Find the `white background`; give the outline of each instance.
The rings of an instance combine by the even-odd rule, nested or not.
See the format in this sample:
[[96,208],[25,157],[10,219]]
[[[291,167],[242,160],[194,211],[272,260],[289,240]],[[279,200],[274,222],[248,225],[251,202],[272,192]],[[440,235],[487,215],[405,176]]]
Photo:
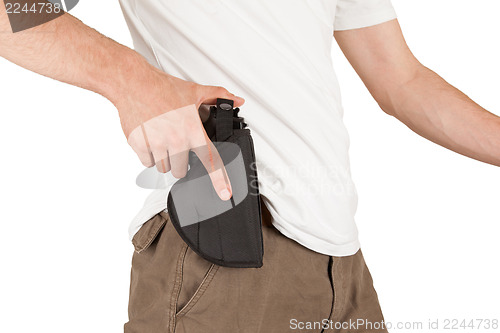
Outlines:
[[[0,208],[1,238],[0,332],[121,332],[126,321],[131,256],[133,251],[127,232],[128,223],[142,205],[148,191],[135,187],[135,176],[143,169],[122,134],[116,109],[106,100],[95,94],[36,75],[0,59]],[[351,135],[351,156],[353,175],[360,197],[357,218],[364,255],[372,274],[387,322],[423,322],[425,328],[429,319],[439,319],[442,325],[445,319],[500,319],[500,272],[498,268],[500,209],[500,169],[458,155],[421,138],[379,109],[335,44],[333,58],[342,88],[346,123]],[[497,0],[421,0],[417,1],[393,0],[408,43],[421,62],[435,71],[487,109],[500,115],[499,84],[500,73],[499,20],[500,5]],[[131,47],[131,41],[117,1],[86,0],[81,2],[72,13],[104,34]]]

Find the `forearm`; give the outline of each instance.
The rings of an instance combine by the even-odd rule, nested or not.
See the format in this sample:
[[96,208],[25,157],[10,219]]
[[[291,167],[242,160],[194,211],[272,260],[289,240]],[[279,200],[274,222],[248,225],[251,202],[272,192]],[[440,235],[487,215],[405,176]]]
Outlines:
[[488,163],[500,166],[500,118],[484,109],[473,101],[460,91],[449,84],[435,73],[420,64],[411,79],[391,88],[385,95],[387,101],[381,104],[386,112],[394,116],[420,135],[434,142],[463,155]]
[[[146,60],[135,52],[105,37],[68,14],[26,31],[13,34],[10,29],[3,2],[0,0],[0,55],[23,67],[43,75],[99,93],[109,99],[117,107],[123,131],[129,143],[145,166],[151,167],[156,164],[159,171],[163,173],[171,171],[174,177],[183,178],[188,169],[188,151],[194,151],[206,167],[215,190],[223,201],[231,198],[231,186],[221,159],[203,128],[199,113],[201,105],[214,105],[218,98],[234,100],[234,107],[239,107],[244,103],[244,99],[233,94],[222,87],[196,84],[165,73],[148,64]],[[149,130],[146,137],[146,125]]]
[[418,62],[409,49],[404,39],[397,19],[370,27],[337,32],[335,36],[342,50],[378,103],[385,112],[396,117],[417,133],[434,142],[459,153],[484,162],[500,166],[500,118],[485,110],[433,72]]
[[128,82],[141,75],[145,68],[150,67],[144,59],[134,51],[104,36],[67,13],[56,19],[34,28],[22,32],[12,33],[8,21],[3,2],[0,2],[0,56],[5,58],[25,68],[48,77],[96,92],[115,102],[120,97],[120,91],[126,87]]

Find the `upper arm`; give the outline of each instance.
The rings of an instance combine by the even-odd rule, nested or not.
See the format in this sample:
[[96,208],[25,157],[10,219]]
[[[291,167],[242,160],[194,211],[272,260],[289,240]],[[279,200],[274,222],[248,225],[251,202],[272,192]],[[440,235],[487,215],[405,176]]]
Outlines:
[[364,28],[339,31],[336,31],[334,35],[337,42],[348,60],[374,97],[385,111],[384,105],[390,105],[390,95],[396,90],[415,76],[417,72],[422,66],[412,54],[405,41],[401,30],[398,21],[395,19],[387,22]]

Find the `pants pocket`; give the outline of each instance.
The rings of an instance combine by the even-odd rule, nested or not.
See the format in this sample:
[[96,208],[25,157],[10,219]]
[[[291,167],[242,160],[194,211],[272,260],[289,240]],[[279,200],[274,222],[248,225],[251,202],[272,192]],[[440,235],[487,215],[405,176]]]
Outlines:
[[134,236],[132,240],[132,244],[134,245],[135,252],[140,253],[147,249],[154,241],[162,229],[165,225],[167,221],[162,215],[158,214],[143,224],[139,230]]
[[202,258],[189,248],[187,248],[185,254],[181,271],[177,273],[181,275],[181,286],[177,300],[176,309],[176,317],[179,319],[192,309],[203,295],[213,280],[220,266],[211,263]]
[[181,283],[178,278],[178,273],[181,269],[187,247],[177,234],[169,219],[168,214],[161,212],[145,223],[133,238],[134,252],[132,259],[130,282],[129,304],[128,308],[129,320],[125,325],[125,333],[154,332],[166,332],[173,333],[175,325],[175,302],[177,298]]

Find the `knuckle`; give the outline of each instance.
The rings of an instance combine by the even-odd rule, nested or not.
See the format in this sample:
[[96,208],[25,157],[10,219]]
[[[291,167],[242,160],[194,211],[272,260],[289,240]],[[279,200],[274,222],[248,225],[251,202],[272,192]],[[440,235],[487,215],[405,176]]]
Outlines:
[[181,169],[183,170],[178,169],[176,170],[172,170],[172,175],[176,178],[182,178],[186,176],[187,170]]
[[186,140],[184,136],[176,135],[171,135],[170,137],[169,135],[168,144],[169,150],[171,149],[177,151],[184,147],[185,145]]
[[136,153],[141,154],[145,154],[149,153],[148,148],[146,145],[140,145],[138,146],[134,146],[132,147]]
[[229,93],[227,89],[223,87],[218,86],[217,89],[216,87],[218,93],[223,94],[227,94]]
[[200,131],[201,127],[201,123],[197,121],[190,121],[185,124],[186,128],[185,128],[190,134],[191,137],[193,134],[197,134]]
[[167,173],[169,170],[166,169],[161,166],[158,166],[157,164],[157,168],[158,172],[163,173]]
[[166,149],[166,145],[164,141],[162,140],[155,139],[155,140],[150,141],[150,147],[152,151],[162,151]]
[[173,150],[177,150],[181,145],[182,143],[181,139],[177,136],[173,136],[169,138],[168,143],[169,149]]

